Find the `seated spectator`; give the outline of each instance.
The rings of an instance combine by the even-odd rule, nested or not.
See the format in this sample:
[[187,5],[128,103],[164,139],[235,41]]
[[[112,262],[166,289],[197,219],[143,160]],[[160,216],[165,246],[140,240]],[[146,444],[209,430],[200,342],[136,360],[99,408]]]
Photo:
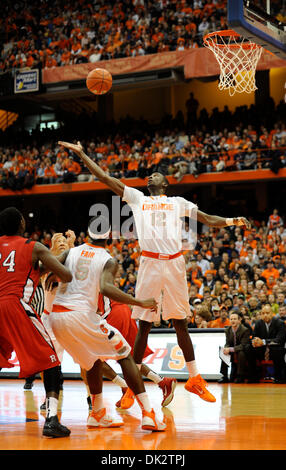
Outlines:
[[81,167],[79,163],[72,158],[74,157],[68,157],[63,164],[64,171],[63,174],[63,182],[67,183],[71,183],[77,181],[77,177],[80,175],[81,171]]
[[200,303],[196,305],[196,308],[194,314],[194,323],[192,327],[193,328],[208,328],[208,322],[210,321],[211,317],[208,306],[205,304]]
[[57,176],[57,175],[52,164],[50,160],[48,158],[44,171],[43,183],[46,184],[53,184],[56,182]]
[[213,320],[209,326],[211,328],[225,328],[229,326],[230,326],[230,321],[229,319],[227,307],[224,305],[223,304],[220,308],[220,310],[219,317],[215,320]]
[[36,172],[36,183],[38,184],[42,184],[44,182],[45,172],[45,163],[42,161],[39,166]]
[[126,280],[123,285],[123,291],[127,293],[133,295],[135,294],[136,282],[136,277],[133,273],[129,273],[127,276]]
[[267,226],[269,230],[272,230],[276,228],[280,225],[283,224],[283,220],[279,214],[279,212],[276,208],[272,211],[274,212],[269,216],[267,223]]
[[281,319],[284,323],[286,326],[286,305],[279,305],[278,314],[276,315],[276,319],[277,318]]
[[202,275],[205,276],[206,271],[209,270],[210,270],[210,264],[208,260],[205,257],[203,252],[199,252],[197,255],[197,264],[201,269]]
[[[137,176],[137,175],[139,164],[138,160],[136,159],[134,155],[131,154],[129,157],[127,166],[127,170],[125,173],[125,177],[129,178],[133,178]],[[116,169],[116,165],[115,168],[113,169]]]
[[102,56],[103,50],[103,46],[99,45],[101,44],[94,45],[92,43],[90,49],[89,62],[94,63],[100,61]]
[[242,325],[242,316],[239,311],[230,311],[230,326],[226,328],[225,332],[226,340],[223,352],[226,355],[230,355],[231,359],[231,366],[230,379],[228,379],[228,367],[222,360],[221,371],[223,377],[218,381],[221,383],[232,382],[239,383],[243,383],[248,376],[247,363],[248,352],[250,347],[250,330]]
[[255,151],[251,150],[251,148],[249,148],[244,154],[244,158],[242,166],[240,169],[246,169],[244,170],[251,169],[256,169],[256,167],[257,155]]
[[275,318],[270,304],[266,304],[262,307],[261,314],[261,319],[255,322],[250,359],[251,359],[251,374],[254,381],[259,381],[259,371],[256,366],[256,359],[260,361],[264,360],[268,361],[272,359],[274,367],[274,378],[273,383],[283,383],[285,380],[285,362],[284,358],[285,354],[285,349],[286,331],[284,322],[279,318]]
[[25,188],[26,187],[27,179],[29,175],[28,168],[27,170],[22,162],[19,166],[19,169],[15,176],[16,176],[15,183],[15,189],[17,190],[21,190]]
[[279,279],[279,270],[274,267],[274,263],[272,259],[270,259],[267,264],[267,269],[264,270],[260,275],[266,279],[266,282],[270,276],[272,276],[277,279],[278,277]]
[[212,328],[213,323],[220,318],[220,307],[216,298],[213,298],[211,302],[211,312],[212,318],[208,323],[208,328]]
[[278,302],[277,304],[276,301],[276,296],[273,294],[269,294],[267,300],[270,305],[272,310],[275,315],[278,314],[279,308]]

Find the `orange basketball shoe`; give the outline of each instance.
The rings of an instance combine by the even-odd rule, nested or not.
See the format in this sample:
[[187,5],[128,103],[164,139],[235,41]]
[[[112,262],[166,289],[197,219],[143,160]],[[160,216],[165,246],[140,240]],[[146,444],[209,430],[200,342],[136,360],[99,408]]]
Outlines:
[[198,374],[197,376],[189,378],[184,387],[188,391],[196,394],[202,399],[209,402],[216,402],[216,398],[207,390],[207,382]]
[[142,412],[142,429],[147,430],[161,432],[161,431],[165,431],[166,427],[166,425],[164,422],[160,422],[156,417],[155,413],[153,409],[149,412],[143,409]]
[[97,412],[93,411],[90,412],[88,417],[87,426],[90,428],[96,428],[94,427],[101,428],[120,427],[124,424],[122,420],[118,418],[113,417],[106,414],[106,410],[107,409],[103,408],[98,411]]
[[125,393],[121,399],[121,404],[120,408],[123,409],[128,409],[132,407],[134,403],[135,399],[135,395],[134,394],[130,388],[128,388]]
[[122,395],[121,399],[117,401],[115,406],[117,407],[115,408],[121,408],[121,401],[123,397],[128,389],[129,388],[122,388]]

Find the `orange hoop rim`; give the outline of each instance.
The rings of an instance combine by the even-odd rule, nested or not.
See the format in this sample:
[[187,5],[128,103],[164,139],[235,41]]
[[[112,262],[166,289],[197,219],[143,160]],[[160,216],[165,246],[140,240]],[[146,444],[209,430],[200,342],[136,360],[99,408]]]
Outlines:
[[[258,44],[250,42],[243,42],[245,43],[233,44],[220,44],[216,43],[215,46],[218,48],[222,49],[226,48],[235,49],[241,48],[246,50],[253,49],[259,49],[263,47]],[[203,40],[206,45],[210,45],[209,39],[213,38],[215,36],[227,37],[231,37],[232,36],[237,38],[242,36],[235,31],[233,30],[220,30],[222,31],[217,31],[209,33],[203,37]]]

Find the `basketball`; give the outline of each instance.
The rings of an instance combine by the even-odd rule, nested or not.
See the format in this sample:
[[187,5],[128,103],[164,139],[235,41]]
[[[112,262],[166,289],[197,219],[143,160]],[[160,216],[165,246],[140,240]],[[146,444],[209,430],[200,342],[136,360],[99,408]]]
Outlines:
[[101,95],[107,93],[110,89],[112,85],[112,76],[110,72],[104,69],[98,68],[91,70],[86,79],[86,83],[88,90],[94,94],[99,95]]

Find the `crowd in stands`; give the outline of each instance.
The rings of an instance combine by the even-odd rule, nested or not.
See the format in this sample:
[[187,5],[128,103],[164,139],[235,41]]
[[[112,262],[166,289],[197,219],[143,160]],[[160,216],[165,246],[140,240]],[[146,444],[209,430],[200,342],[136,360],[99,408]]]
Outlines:
[[123,0],[119,2],[112,0],[106,2],[101,0],[75,0],[32,1],[20,0],[15,3],[7,1],[0,21],[1,55],[0,70],[4,71],[15,68],[36,67],[47,68],[105,60],[179,50],[202,46],[202,37],[206,32],[221,29],[227,29],[226,20],[226,0],[182,0],[178,2],[171,0]]
[[[218,30],[228,29],[227,22],[226,0],[137,0],[108,1],[98,0],[58,0],[37,2],[24,0],[19,0],[15,2],[5,2],[2,18],[0,22],[1,53],[0,70],[4,71],[17,68],[34,67],[46,68],[91,62],[158,53],[168,51],[183,50],[196,47],[202,47],[203,34]],[[282,23],[286,16],[285,9],[278,6],[274,12]],[[260,0],[251,2],[259,6]]]
[[[67,65],[126,57],[158,53],[167,51],[182,50],[195,47],[202,47],[202,36],[211,31],[227,29],[226,0],[182,0],[178,2],[170,0],[123,0],[119,2],[112,0],[105,2],[99,0],[89,1],[61,1],[63,0],[35,2],[20,0],[14,4],[10,2],[6,5],[5,14],[0,24],[0,32],[2,45],[0,69],[3,71],[15,68],[32,67],[48,68]],[[274,13],[279,21],[285,21],[286,11],[278,6]],[[252,2],[259,6],[260,1]]]
[[[259,106],[240,106],[232,113],[226,105],[221,112],[216,107],[209,115],[204,108],[198,114],[194,109],[190,114],[187,110],[185,121],[183,113],[179,112],[175,118],[166,115],[158,125],[150,124],[143,120],[135,120],[129,117],[120,122],[107,125],[105,131],[94,136],[95,120],[82,117],[81,126],[65,127],[59,130],[49,131],[48,135],[40,132],[21,138],[21,134],[17,134],[17,141],[13,137],[13,142],[6,146],[0,147],[0,187],[16,190],[30,188],[35,184],[66,183],[93,180],[77,156],[60,147],[57,140],[81,140],[87,154],[111,175],[120,178],[144,178],[154,171],[159,171],[167,175],[172,175],[180,182],[187,173],[198,177],[201,173],[268,168],[277,174],[279,169],[286,166],[286,132],[284,116],[286,105],[283,101],[276,107],[270,99],[265,112],[261,113]],[[188,110],[192,101],[197,102],[191,95],[187,102]]]

